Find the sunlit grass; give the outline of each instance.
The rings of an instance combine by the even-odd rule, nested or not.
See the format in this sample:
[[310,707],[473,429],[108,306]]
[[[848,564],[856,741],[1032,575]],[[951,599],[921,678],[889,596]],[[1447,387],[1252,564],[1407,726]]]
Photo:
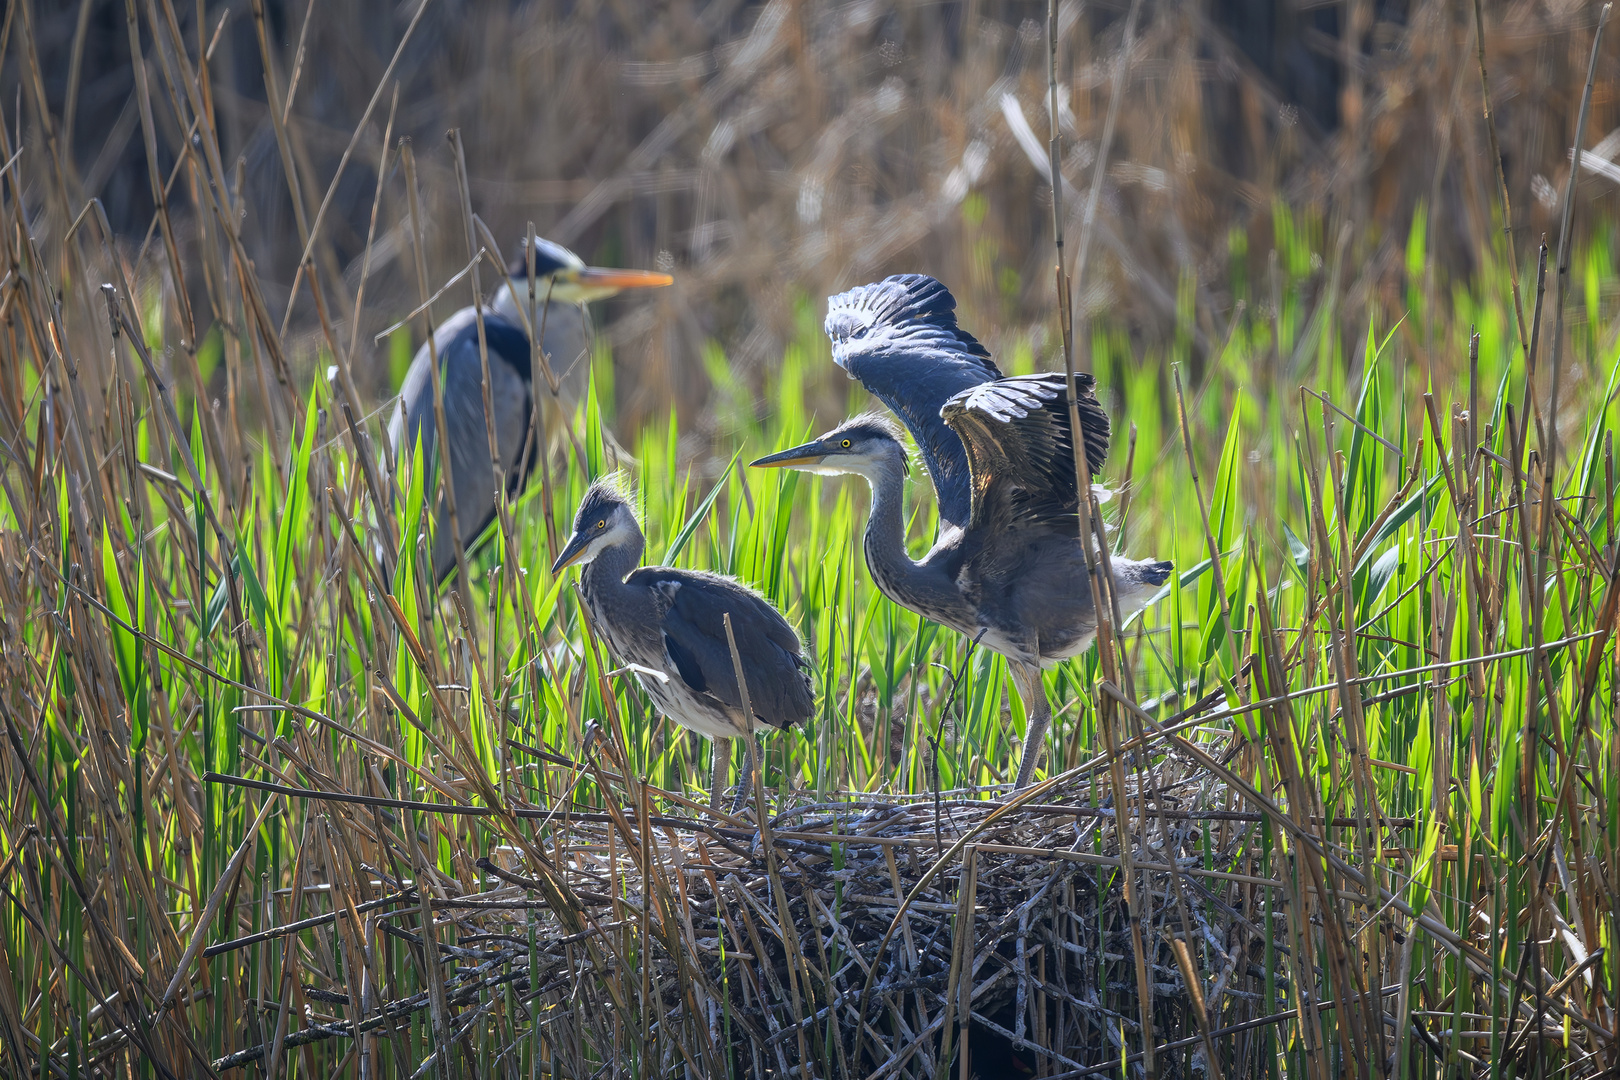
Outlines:
[[[1492,1033],[1471,1047],[1498,1057],[1528,990],[1509,990],[1532,938],[1547,984],[1617,940],[1612,822],[1620,811],[1614,722],[1612,429],[1616,421],[1611,265],[1595,243],[1578,262],[1584,311],[1565,350],[1571,396],[1559,414],[1558,512],[1543,535],[1538,473],[1515,481],[1513,434],[1530,425],[1499,271],[1427,307],[1419,288],[1348,335],[1333,284],[1312,266],[1320,227],[1277,210],[1279,307],[1233,283],[1246,305],[1195,380],[1186,343],[1143,356],[1104,318],[1093,324],[1091,362],[1119,411],[1106,481],[1128,484],[1107,511],[1125,554],[1173,559],[1178,576],[1120,635],[1138,702],[1160,723],[1214,691],[1189,734],[1392,900],[1367,906],[1310,894],[1298,840],[1277,817],[1252,828],[1231,871],[1283,880],[1291,907],[1261,906],[1296,958],[1287,965],[1268,939],[1255,989],[1282,1009],[1297,1005],[1302,973],[1317,998],[1343,994],[1332,953],[1353,941],[1361,986],[1401,984],[1400,1060],[1436,1069],[1408,1023],[1416,1009]],[[97,1058],[106,1027],[74,1020],[119,983],[114,938],[161,984],[171,973],[260,804],[206,774],[407,799],[589,810],[625,796],[596,770],[624,767],[662,791],[702,798],[710,747],[662,717],[587,631],[570,577],[552,578],[542,484],[534,481],[513,508],[513,537],[494,536],[470,557],[471,581],[429,588],[430,462],[400,462],[398,495],[376,504],[359,458],[325,374],[301,386],[284,458],[264,439],[238,474],[212,458],[195,403],[181,390],[176,431],[150,387],[89,436],[107,464],[89,483],[70,456],[45,445],[6,465],[1,513],[17,563],[5,593],[12,804],[36,839],[7,834],[4,856],[18,867],[4,923],[11,976],[7,1020],[72,1073]],[[762,590],[799,629],[814,663],[817,710],[804,726],[763,738],[766,786],[784,797],[908,796],[1005,784],[1015,769],[1025,718],[1001,658],[892,604],[874,589],[861,556],[865,485],[743,467],[747,459],[801,440],[869,404],[851,383],[846,411],[812,416],[806,388],[841,382],[807,301],[794,338],[753,391],[716,348],[707,360],[717,400],[703,439],[686,438],[676,415],[622,437],[635,462],[615,463],[594,395],[548,462],[554,531],[562,537],[585,486],[613,467],[629,469],[648,538],[648,559],[725,572]],[[211,942],[307,915],[310,884],[368,876],[327,829],[391,831],[387,859],[414,859],[474,892],[476,856],[515,840],[494,818],[370,820],[292,800],[265,821],[232,901],[202,933]],[[264,1037],[248,1001],[276,997],[293,954],[257,947],[204,964],[213,1006],[190,1021],[211,1060]],[[1046,674],[1056,716],[1046,749],[1048,775],[1101,760],[1095,651]],[[519,1009],[494,1013],[473,1057],[484,1063],[510,1046],[525,1076],[543,1051]],[[1556,1006],[1589,1018],[1620,994],[1620,971],[1606,950]],[[1310,1075],[1311,1037],[1285,1027],[1251,1053],[1289,1075]],[[398,997],[433,983],[404,941],[379,941]],[[937,527],[931,494],[919,469],[911,493],[910,548],[920,555]],[[334,974],[356,959],[314,934],[300,939],[298,963]],[[419,1062],[437,1038],[424,1020],[378,1052]],[[1411,821],[1382,835],[1312,821],[1377,814]],[[1350,1052],[1338,1012],[1320,1018],[1328,1059]],[[1174,386],[1179,375],[1201,488],[1194,488]],[[1009,366],[1052,366],[1025,342]],[[1425,262],[1417,227],[1405,255],[1414,274]],[[1469,376],[1468,326],[1480,332],[1477,374]],[[21,431],[39,428],[43,399],[33,395]],[[657,813],[686,814],[687,804],[654,793]],[[81,895],[73,874],[93,871],[98,897]],[[598,388],[609,401],[611,358],[600,355]],[[33,387],[41,381],[31,356],[12,355]]]

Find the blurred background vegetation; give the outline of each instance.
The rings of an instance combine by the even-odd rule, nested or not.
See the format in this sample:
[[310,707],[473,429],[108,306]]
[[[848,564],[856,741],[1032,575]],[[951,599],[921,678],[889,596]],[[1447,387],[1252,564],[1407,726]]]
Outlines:
[[[870,404],[830,361],[820,324],[826,294],[902,270],[939,276],[1007,371],[1057,367],[1043,3],[559,3],[14,0],[0,24],[0,494],[0,763],[6,978],[0,978],[0,1050],[17,1075],[227,1070],[294,1049],[303,1075],[405,1071],[674,1075],[686,1060],[745,1076],[708,1025],[809,1031],[796,1050],[829,1076],[876,932],[809,958],[793,919],[821,926],[806,900],[760,884],[790,917],[737,954],[718,887],[695,925],[629,901],[680,894],[681,860],[738,836],[689,820],[708,747],[660,722],[634,684],[610,677],[544,551],[608,456],[605,423],[634,454],[651,556],[740,575],[784,607],[814,652],[818,715],[767,742],[767,781],[780,801],[910,799],[941,783],[970,808],[1011,771],[1023,718],[999,659],[881,599],[860,562],[862,490],[733,467]],[[1613,1071],[1620,982],[1620,738],[1616,737],[1614,468],[1620,33],[1596,52],[1589,119],[1576,130],[1598,6],[1576,2],[1065,1],[1057,33],[1064,209],[1072,245],[1095,177],[1100,198],[1076,302],[1080,350],[1116,420],[1108,481],[1131,481],[1108,511],[1122,549],[1178,563],[1163,601],[1122,629],[1131,723],[1182,724],[1186,735],[1131,760],[1138,795],[1157,770],[1190,827],[1166,839],[1221,920],[1179,967],[1164,942],[1187,924],[1150,874],[1149,951],[1135,948],[1120,903],[1121,832],[1060,815],[1018,825],[1042,873],[1060,864],[1037,845],[1085,846],[1104,868],[1063,888],[1096,896],[1097,919],[1053,918],[1052,976],[1089,997],[1047,1041],[1086,1064],[1175,1043],[1161,1075],[1200,1075],[1190,982],[1203,979],[1227,1075],[1327,1076],[1394,1062],[1408,1076]],[[603,305],[594,397],[549,465],[555,505],[533,491],[451,601],[417,573],[422,482],[377,483],[375,440],[422,323],[378,339],[429,290],[451,280],[470,257],[450,128],[461,132],[471,206],[511,255],[528,224],[594,262],[671,271],[674,287]],[[1053,671],[1049,770],[1097,766],[1116,718],[1092,653]],[[948,1071],[946,972],[981,974],[949,959],[884,1006],[907,1075]],[[593,899],[476,914],[458,905],[492,887],[485,855]],[[955,848],[928,870],[936,930],[985,945]],[[1553,276],[1531,348],[1538,246],[1574,210],[1567,290]],[[1097,771],[1072,774],[1050,797],[1144,814]],[[511,949],[445,975],[427,938],[488,943],[492,927]],[[588,962],[547,950],[584,912],[614,914]],[[357,935],[333,920],[340,903],[404,899]],[[871,896],[826,892],[886,927],[893,860]],[[758,987],[800,964],[810,1019]],[[754,853],[711,850],[752,887],[768,880]],[[935,528],[925,484],[915,484],[914,550]],[[1491,157],[1482,88],[1493,105],[1509,214]],[[793,855],[808,881],[847,852]],[[1391,816],[1384,831],[1344,824],[1370,807]],[[435,303],[440,319],[471,296],[464,280]],[[535,825],[483,813],[495,803],[532,810]],[[389,816],[354,811],[353,797],[391,798]],[[1013,970],[988,953],[981,988]],[[904,888],[924,891],[914,846]]]
[[[803,318],[818,320],[823,296],[891,272],[923,270],[946,280],[964,306],[964,320],[1002,356],[1027,347],[1042,368],[1055,359],[1043,2],[624,2],[428,3],[381,2],[243,0],[175,7],[181,35],[211,48],[212,102],[223,163],[241,181],[241,238],[278,320],[285,311],[311,217],[337,174],[314,251],[337,320],[352,318],[392,93],[399,91],[394,133],[413,139],[419,164],[430,277],[440,281],[466,262],[447,128],[462,129],[474,209],[512,248],[528,223],[592,261],[673,270],[678,285],[652,302],[609,305],[605,315],[617,365],[618,424],[627,431],[678,401],[685,421],[701,419],[715,389],[705,350],[718,345],[734,377],[757,392]],[[1301,228],[1302,289],[1343,289],[1333,315],[1353,365],[1371,313],[1400,315],[1414,292],[1444,297],[1502,254],[1470,5],[1423,0],[1143,2],[1129,56],[1123,54],[1128,4],[1064,0],[1058,20],[1065,177],[1084,194],[1102,133],[1115,66],[1124,63],[1124,93],[1101,192],[1098,232],[1078,305],[1128,342],[1128,366],[1184,357],[1197,379],[1229,334],[1241,299],[1250,318],[1268,318],[1280,301],[1274,256],[1295,246],[1278,229]],[[40,238],[57,236],[88,197],[100,197],[122,242],[138,250],[154,219],[146,156],[168,178],[187,138],[157,92],[152,146],[143,139],[125,6],[103,0],[8,7],[13,42],[31,18],[36,52],[9,50],[0,89],[31,150],[59,167],[68,206],[39,191]],[[1576,134],[1597,156],[1574,188],[1586,223],[1604,217],[1620,175],[1609,163],[1620,143],[1620,37],[1605,45],[1587,131],[1573,131],[1596,3],[1486,0],[1486,54],[1520,258],[1556,226]],[[416,305],[398,154],[390,155],[354,366],[361,390],[383,399],[400,374],[371,336]],[[207,239],[184,172],[169,206],[184,257]],[[143,23],[137,35],[152,86],[160,92],[173,69]],[[842,376],[826,367],[810,397],[825,417],[843,409]],[[307,297],[294,305],[289,328],[311,358],[320,332]],[[201,335],[212,321],[200,273],[186,282]],[[1162,401],[1124,402],[1121,380],[1099,372],[1119,406],[1163,408]],[[1427,346],[1430,327],[1407,324],[1402,348]],[[267,103],[266,69],[274,72],[283,136]],[[1414,267],[1405,256],[1416,226],[1427,257]],[[148,241],[146,269],[165,268],[157,240]]]

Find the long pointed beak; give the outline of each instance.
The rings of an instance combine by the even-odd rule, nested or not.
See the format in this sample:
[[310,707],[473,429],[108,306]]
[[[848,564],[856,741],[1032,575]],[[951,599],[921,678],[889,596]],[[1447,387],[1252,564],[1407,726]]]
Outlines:
[[579,285],[605,296],[629,289],[665,287],[673,283],[673,277],[665,273],[628,269],[616,269],[593,267],[586,267],[576,272],[576,280]]
[[579,534],[574,534],[569,540],[552,565],[551,572],[554,577],[564,569],[580,560],[585,553],[589,545],[589,537]]
[[772,468],[810,466],[820,464],[828,454],[828,449],[822,441],[818,440],[765,456],[751,462],[749,467]]

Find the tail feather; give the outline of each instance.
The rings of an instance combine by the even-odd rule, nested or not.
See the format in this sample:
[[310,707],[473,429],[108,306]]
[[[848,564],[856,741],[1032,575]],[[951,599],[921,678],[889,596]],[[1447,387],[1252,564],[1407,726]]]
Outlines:
[[1154,586],[1159,586],[1165,584],[1174,568],[1174,564],[1169,561],[1143,563],[1142,572],[1144,581]]

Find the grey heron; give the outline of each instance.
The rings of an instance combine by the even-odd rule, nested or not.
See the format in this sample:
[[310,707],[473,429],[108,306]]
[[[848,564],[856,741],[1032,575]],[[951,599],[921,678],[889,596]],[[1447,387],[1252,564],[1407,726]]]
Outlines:
[[[970,637],[1006,657],[1030,719],[1016,786],[1022,789],[1032,778],[1051,713],[1040,671],[1086,650],[1096,635],[1096,610],[1077,527],[1079,499],[1063,374],[1002,377],[983,345],[956,325],[955,300],[938,280],[906,274],[832,297],[826,324],[836,362],[901,416],[917,442],[937,491],[941,528],[932,549],[918,562],[907,555],[902,507],[908,457],[897,427],[883,416],[857,416],[815,440],[754,461],[756,467],[785,467],[825,474],[855,473],[868,479],[873,494],[863,548],[874,583],[894,602]],[[1171,562],[1114,558],[1111,588],[1122,612],[1142,607],[1173,569]],[[1074,382],[1087,465],[1095,476],[1104,462],[1111,429],[1089,374],[1077,374]]]
[[[525,457],[534,398],[533,383],[544,374],[533,367],[527,324],[541,334],[541,348],[559,385],[555,397],[547,384],[540,395],[542,402],[554,402],[562,423],[570,421],[589,378],[589,317],[585,304],[628,290],[668,285],[673,281],[669,274],[590,267],[560,244],[537,238],[534,245],[534,316],[529,322],[529,252],[512,263],[508,276],[485,309],[483,320],[499,466],[512,496],[523,489],[536,455],[546,450],[536,439]],[[389,430],[391,444],[408,456],[415,442],[421,442],[424,461],[430,460],[437,438],[431,370],[433,355],[439,360],[448,441],[448,475],[463,547],[470,547],[496,517],[496,485],[490,459],[476,312],[471,305],[452,314],[417,351],[404,380]],[[443,581],[456,566],[447,510],[440,508],[432,558],[435,581]]]
[[[639,565],[646,544],[628,497],[613,480],[593,483],[580,503],[571,535],[551,568],[554,574],[582,562],[581,590],[592,617],[613,654],[629,667],[661,713],[679,724],[713,740],[712,804],[718,804],[730,756],[723,739],[745,738],[749,780],[756,762],[752,731],[762,726],[784,729],[811,716],[814,695],[809,666],[792,626],[765,597],[731,578],[703,571]],[[746,715],[724,622],[729,613],[752,716]]]

